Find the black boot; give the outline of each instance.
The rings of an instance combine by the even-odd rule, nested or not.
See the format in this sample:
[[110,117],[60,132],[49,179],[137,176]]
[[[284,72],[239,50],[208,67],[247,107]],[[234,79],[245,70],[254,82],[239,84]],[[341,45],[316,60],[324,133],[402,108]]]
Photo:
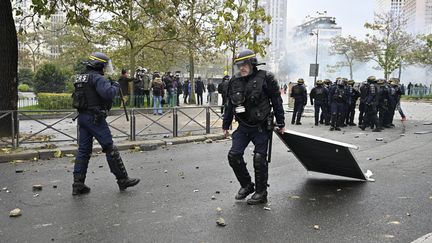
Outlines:
[[250,205],[262,204],[267,202],[267,187],[268,171],[268,167],[266,159],[264,155],[257,153],[255,153],[254,158],[255,179],[256,187],[256,191],[251,198],[246,201]]
[[121,191],[125,190],[127,187],[131,187],[137,185],[140,181],[140,179],[132,178],[126,177],[128,178],[122,179],[118,179],[117,182],[118,185],[120,190]]
[[249,185],[245,187],[241,187],[236,196],[235,197],[236,200],[241,200],[245,199],[248,195],[252,194],[255,190],[255,188],[254,183],[250,183]]
[[111,160],[108,161],[109,166],[112,173],[116,176],[118,185],[120,190],[122,191],[126,189],[127,187],[131,187],[137,185],[140,181],[140,179],[133,178],[129,178],[126,170],[123,163],[122,159],[118,150],[115,146],[110,147],[107,151],[105,152],[111,156]]
[[233,170],[241,186],[240,190],[238,192],[235,197],[235,199],[240,200],[245,198],[250,194],[254,192],[254,185],[251,180],[251,178],[247,169],[246,164],[242,156],[238,154],[234,154],[230,152],[229,151],[228,158],[229,163]]
[[85,174],[78,174],[74,173],[74,182],[72,186],[72,195],[78,195],[85,194],[90,192],[90,188],[84,184],[86,176]]

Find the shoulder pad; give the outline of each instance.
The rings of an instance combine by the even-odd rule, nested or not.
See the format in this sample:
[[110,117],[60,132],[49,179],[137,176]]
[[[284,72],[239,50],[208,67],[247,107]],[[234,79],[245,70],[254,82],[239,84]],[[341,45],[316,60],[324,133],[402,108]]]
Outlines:
[[87,83],[89,79],[89,74],[80,74],[76,75],[74,83]]

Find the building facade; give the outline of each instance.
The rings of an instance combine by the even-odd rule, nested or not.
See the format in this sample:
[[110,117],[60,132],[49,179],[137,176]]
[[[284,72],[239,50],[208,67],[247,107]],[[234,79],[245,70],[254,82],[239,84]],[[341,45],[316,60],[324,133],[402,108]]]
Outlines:
[[272,17],[271,23],[264,26],[264,34],[257,37],[258,41],[261,41],[265,39],[269,39],[271,43],[266,50],[267,54],[264,58],[266,62],[272,71],[277,73],[279,69],[279,62],[282,57],[285,50],[285,46],[287,35],[287,0],[262,0],[258,3],[265,10],[266,14]]

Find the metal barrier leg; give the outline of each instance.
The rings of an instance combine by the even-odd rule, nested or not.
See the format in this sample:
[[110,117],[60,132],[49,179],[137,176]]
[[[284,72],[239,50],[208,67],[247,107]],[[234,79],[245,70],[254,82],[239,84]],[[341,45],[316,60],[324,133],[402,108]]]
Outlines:
[[12,137],[11,136],[12,145],[13,149],[15,149],[19,146],[17,146],[17,142],[18,140],[16,139],[15,128],[15,112],[12,112],[11,115],[11,122],[12,122],[11,126],[12,130],[12,135],[11,133]]
[[173,137],[177,137],[178,135],[178,117],[177,108],[173,108]]
[[135,141],[136,139],[136,120],[135,111],[136,110],[132,109],[130,115],[130,139],[131,141]]
[[210,132],[210,109],[207,105],[206,110],[206,134],[209,134]]

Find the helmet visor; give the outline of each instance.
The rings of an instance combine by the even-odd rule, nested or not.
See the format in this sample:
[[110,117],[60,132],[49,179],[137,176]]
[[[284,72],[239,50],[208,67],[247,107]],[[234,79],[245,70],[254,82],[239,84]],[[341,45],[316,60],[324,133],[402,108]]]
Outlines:
[[108,61],[104,68],[104,73],[110,75],[112,75],[114,72],[113,66],[111,60],[108,60]]
[[236,77],[244,77],[248,76],[252,74],[252,66],[250,60],[243,60],[234,63],[234,73]]

